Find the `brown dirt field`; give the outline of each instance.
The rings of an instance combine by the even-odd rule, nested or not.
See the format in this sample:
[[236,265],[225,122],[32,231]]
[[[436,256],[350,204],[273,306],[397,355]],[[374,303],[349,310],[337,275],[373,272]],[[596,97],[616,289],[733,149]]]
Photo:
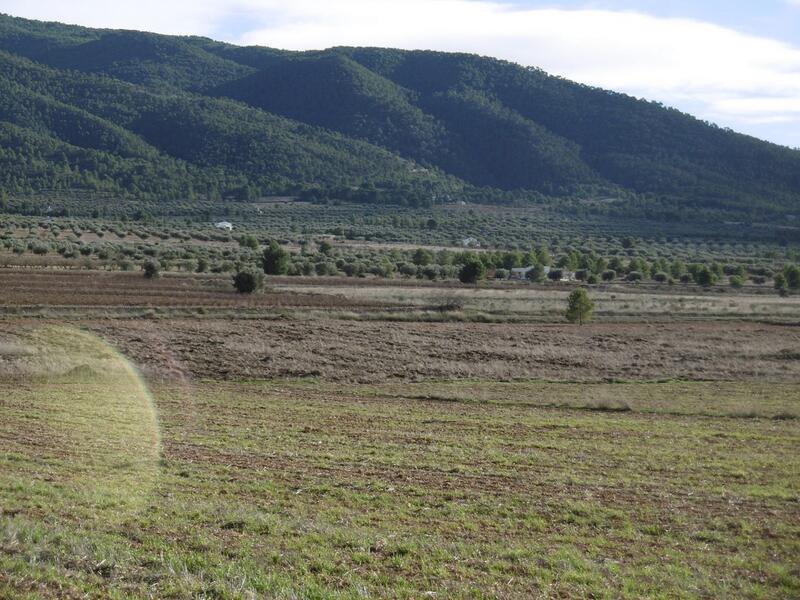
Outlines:
[[283,292],[243,295],[236,293],[232,286],[230,276],[166,273],[160,279],[146,280],[140,272],[126,272],[5,269],[0,271],[0,306],[56,306],[167,307],[296,308],[345,308],[350,309],[387,307],[386,303],[360,301],[329,295]]
[[[176,319],[121,319],[83,320],[78,324],[111,341],[150,378],[215,379],[314,377],[330,381],[371,382],[466,378],[512,379],[527,378],[567,381],[594,381],[606,379],[645,380],[668,378],[800,382],[800,327],[739,322],[641,323],[596,323],[581,327],[570,325],[455,323],[419,323],[315,319],[306,321],[274,320]],[[45,324],[44,320],[0,322],[0,342],[12,342],[16,331]]]

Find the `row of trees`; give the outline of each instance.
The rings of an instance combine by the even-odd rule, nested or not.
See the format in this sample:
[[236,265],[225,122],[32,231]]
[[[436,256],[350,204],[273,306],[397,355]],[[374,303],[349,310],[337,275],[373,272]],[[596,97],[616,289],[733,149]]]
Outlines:
[[[515,264],[511,259],[517,253],[501,252],[432,252],[426,249],[418,249],[404,258],[377,254],[363,262],[350,255],[340,257],[330,242],[322,241],[314,254],[305,250],[300,254],[291,254],[275,240],[271,240],[263,250],[254,236],[244,236],[239,240],[243,249],[238,259],[224,270],[238,269],[235,264],[257,264],[266,275],[344,275],[354,277],[369,275],[381,277],[414,277],[426,279],[442,279],[457,278],[464,283],[472,284],[490,277],[505,279],[510,272],[502,265]],[[576,280],[591,284],[624,280],[630,282],[649,280],[661,283],[692,283],[705,287],[718,284],[726,277],[731,287],[742,287],[746,278],[763,285],[769,277],[774,277],[774,286],[781,294],[800,289],[800,268],[790,263],[777,273],[764,268],[746,270],[742,265],[732,265],[668,262],[662,259],[649,263],[637,257],[624,264],[616,257],[608,259],[583,254],[577,262],[591,267],[573,271]],[[564,256],[553,262],[546,248],[526,253],[525,259],[531,261],[526,277],[530,282],[560,281],[569,269],[558,266],[567,263]],[[215,270],[202,255],[196,262],[196,271]],[[77,247],[73,253],[64,245],[62,255],[78,255],[77,250],[90,250],[88,246]],[[33,243],[30,251],[47,253],[48,247]],[[665,271],[652,271],[658,267],[666,267]]]

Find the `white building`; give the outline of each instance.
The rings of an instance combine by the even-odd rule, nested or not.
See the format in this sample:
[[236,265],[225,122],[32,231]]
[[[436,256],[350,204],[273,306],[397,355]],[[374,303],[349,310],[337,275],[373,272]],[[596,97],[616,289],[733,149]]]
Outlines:
[[223,222],[218,222],[214,224],[215,228],[228,231],[232,231],[233,229],[233,224],[229,222],[225,221],[221,221]]

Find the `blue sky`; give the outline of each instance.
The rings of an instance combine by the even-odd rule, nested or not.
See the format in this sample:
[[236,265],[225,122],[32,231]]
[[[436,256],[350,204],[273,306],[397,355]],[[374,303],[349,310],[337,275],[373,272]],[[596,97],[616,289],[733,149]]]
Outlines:
[[723,126],[792,147],[800,147],[800,0],[661,0],[170,0],[139,0],[129,3],[112,3],[105,0],[0,0],[0,12],[31,18],[68,22],[97,27],[142,29],[164,33],[202,35],[240,44],[254,44],[302,50],[342,45],[365,45],[475,52],[538,67],[570,79],[657,100]]

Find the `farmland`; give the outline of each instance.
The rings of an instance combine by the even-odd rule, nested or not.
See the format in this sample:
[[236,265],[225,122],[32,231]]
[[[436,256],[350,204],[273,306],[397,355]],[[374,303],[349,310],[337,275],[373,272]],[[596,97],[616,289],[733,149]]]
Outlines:
[[[0,14],[0,600],[258,600],[799,599],[800,574],[800,149],[782,146],[798,131],[790,8],[770,16],[683,6],[620,9],[493,2],[343,2],[337,3],[214,2],[142,4],[114,12],[86,3],[7,2],[9,11],[52,21]],[[547,63],[567,65],[584,83],[542,70],[531,50],[547,46]],[[381,31],[391,40],[424,40],[432,50],[388,49]],[[144,21],[181,36],[131,30]],[[230,43],[268,39],[291,50]],[[594,87],[605,79],[625,83],[625,92]]]
[[[581,386],[566,383],[461,381],[452,383],[330,384],[314,380],[160,383],[152,388],[159,414],[160,452],[140,443],[138,461],[120,449],[118,437],[138,432],[150,441],[152,424],[143,405],[129,415],[136,425],[109,430],[91,426],[106,413],[107,382],[51,379],[22,386],[3,383],[3,515],[0,530],[0,592],[13,597],[190,597],[459,597],[790,597],[798,593],[798,474],[797,385],[789,384],[678,382]],[[77,417],[60,423],[57,408],[67,401],[80,405],[82,440],[69,442]],[[90,459],[106,449],[107,463]]]
[[[447,236],[379,241],[332,235],[279,235],[295,273],[267,277],[262,291],[237,294],[230,273],[258,262],[267,229],[248,230],[256,245],[182,225],[170,231],[90,221],[47,226],[15,217],[5,230],[0,286],[0,598],[565,598],[717,597],[784,598],[800,595],[800,328],[800,300],[795,293],[755,281],[761,272],[778,272],[797,257],[795,247],[753,243],[639,240],[625,250],[622,238],[597,238],[580,253],[657,265],[661,259],[727,266],[712,284],[618,277],[597,283],[487,279],[465,286],[444,263],[433,278],[402,274],[423,242],[436,260],[460,255]],[[563,321],[566,297],[583,285],[595,304],[592,322],[580,327]],[[572,242],[551,240],[544,243],[557,261],[576,249]],[[160,259],[160,277],[145,278],[140,260]],[[336,265],[363,262],[363,272],[349,276]],[[333,265],[303,275],[303,264]],[[735,271],[753,277],[734,287]]]

